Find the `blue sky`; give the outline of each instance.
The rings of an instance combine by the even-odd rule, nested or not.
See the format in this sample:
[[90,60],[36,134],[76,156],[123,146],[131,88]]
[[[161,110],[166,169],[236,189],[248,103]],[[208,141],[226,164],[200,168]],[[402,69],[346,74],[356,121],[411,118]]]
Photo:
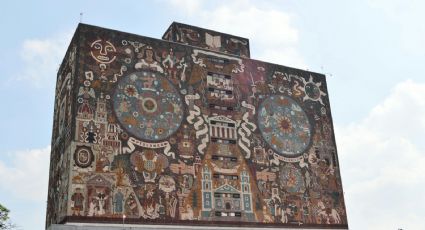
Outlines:
[[425,229],[423,218],[425,214],[425,149],[423,142],[425,135],[425,23],[425,2],[418,0],[405,1],[397,0],[320,1],[290,0],[263,1],[245,0],[223,1],[189,0],[164,0],[115,2],[95,1],[16,1],[5,2],[0,9],[1,48],[0,57],[0,96],[3,100],[0,116],[0,202],[12,210],[12,220],[23,229],[44,229],[45,214],[55,80],[57,70],[82,13],[82,21],[85,23],[151,37],[160,38],[173,20],[249,38],[252,58],[324,73],[328,75],[327,79],[345,194],[350,229]]

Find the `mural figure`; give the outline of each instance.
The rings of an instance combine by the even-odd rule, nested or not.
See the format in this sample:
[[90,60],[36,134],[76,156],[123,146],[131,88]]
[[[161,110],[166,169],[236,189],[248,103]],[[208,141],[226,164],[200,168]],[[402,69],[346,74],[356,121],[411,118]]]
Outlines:
[[82,214],[80,213],[84,211],[84,197],[82,193],[80,188],[78,188],[74,191],[76,192],[71,196],[71,201],[73,202],[72,209],[73,210],[72,215],[76,215],[80,216]]
[[177,67],[180,61],[175,54],[173,49],[171,48],[169,51],[169,53],[164,55],[165,57],[162,62],[162,64],[167,70],[168,76],[172,78],[173,79],[177,79],[177,74],[178,70]]
[[144,51],[144,55],[143,56],[135,65],[135,69],[146,69],[160,72],[161,73],[165,72],[164,71],[157,60],[154,52],[152,48],[153,47],[148,46]]
[[160,208],[159,204],[155,201],[155,196],[154,198],[155,192],[154,188],[151,187],[146,190],[145,198],[142,203],[142,205],[141,216],[146,219],[157,219],[159,216],[159,208]]
[[88,200],[87,198],[88,206],[88,212],[87,216],[102,216],[111,213],[111,198],[110,194],[111,188],[111,183],[104,177],[100,175],[96,175],[91,179],[87,182]]
[[336,210],[331,208],[326,208],[323,202],[319,200],[318,205],[319,209],[318,214],[319,217],[321,222],[322,223],[326,224],[337,223],[337,224],[341,222],[341,220],[340,216]]
[[123,212],[124,199],[124,195],[121,190],[122,189],[118,188],[118,192],[115,194],[114,199],[114,210],[116,214],[119,214]]
[[132,192],[128,197],[125,202],[125,207],[124,205],[125,210],[125,214],[129,217],[138,217],[139,213],[138,205],[136,199],[135,195]]

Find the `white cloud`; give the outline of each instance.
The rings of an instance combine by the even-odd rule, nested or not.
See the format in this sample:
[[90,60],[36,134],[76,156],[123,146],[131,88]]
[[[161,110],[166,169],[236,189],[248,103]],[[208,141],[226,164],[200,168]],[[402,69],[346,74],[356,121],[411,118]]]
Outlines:
[[61,63],[71,39],[72,32],[70,32],[43,39],[27,39],[22,44],[20,55],[23,61],[22,72],[14,80],[26,81],[34,86],[39,87],[47,85],[54,85],[56,81],[56,77],[57,71]]
[[345,195],[348,211],[349,223],[352,229],[395,229],[399,228],[408,229],[425,229],[425,225],[421,218],[425,215],[423,207],[425,203],[425,167],[425,149],[423,143],[423,138],[425,134],[425,84],[416,83],[411,81],[405,81],[397,85],[386,99],[372,110],[366,118],[359,122],[344,126],[337,126],[336,135],[339,151],[340,160],[345,188]]
[[[187,11],[187,7],[195,9],[189,16],[190,20],[195,21],[197,25],[210,29],[243,37],[250,39],[251,53],[252,58],[279,64],[305,69],[306,65],[303,60],[297,49],[298,43],[298,31],[292,23],[294,16],[287,12],[279,10],[277,6],[261,5],[261,3],[255,4],[248,0],[242,0],[228,1],[224,4],[209,5],[179,4],[173,0],[169,0],[172,6]],[[191,1],[183,1],[187,3]]]
[[9,195],[22,200],[31,201],[47,200],[48,181],[50,156],[50,146],[39,149],[27,149],[29,150],[18,151],[8,154],[8,161],[0,161],[0,190],[7,192]]
[[394,32],[395,35],[400,37],[401,45],[405,52],[409,54],[416,54],[423,55],[425,51],[425,43],[423,42],[425,39],[425,24],[422,23],[423,19],[423,10],[425,7],[425,2],[420,0],[411,0],[406,3],[406,1],[400,0],[368,0],[369,6],[379,11],[382,11],[396,26],[393,27]]
[[192,14],[196,13],[199,9],[202,2],[202,0],[168,0],[169,4],[170,4],[174,7],[178,7],[181,10],[186,14]]

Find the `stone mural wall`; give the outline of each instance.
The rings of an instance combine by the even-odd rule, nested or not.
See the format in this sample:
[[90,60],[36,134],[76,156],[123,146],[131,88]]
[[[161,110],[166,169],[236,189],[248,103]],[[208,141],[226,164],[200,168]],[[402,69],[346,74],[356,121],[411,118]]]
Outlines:
[[176,42],[201,48],[235,55],[249,58],[250,56],[249,43],[248,39],[215,31],[197,27],[175,22],[173,22],[167,30],[161,39]]
[[70,222],[121,222],[124,215],[126,223],[161,224],[232,225],[238,226],[251,225],[278,227],[310,226],[347,227],[347,221],[327,89],[324,75],[248,59],[249,46],[233,51],[232,55],[201,48],[80,24],[58,75],[53,133],[47,224]]

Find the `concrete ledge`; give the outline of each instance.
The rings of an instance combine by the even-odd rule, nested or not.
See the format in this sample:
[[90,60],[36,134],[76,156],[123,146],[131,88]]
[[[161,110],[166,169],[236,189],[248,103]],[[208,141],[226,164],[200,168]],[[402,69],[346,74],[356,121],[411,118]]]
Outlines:
[[184,229],[195,230],[257,230],[268,229],[272,230],[276,229],[291,230],[326,230],[332,229],[335,230],[347,230],[344,228],[298,228],[283,228],[269,227],[259,228],[237,227],[223,227],[201,226],[183,226],[161,225],[131,225],[127,224],[123,225],[117,224],[100,224],[78,223],[72,223],[68,224],[63,224],[65,225],[55,224],[51,225],[47,230],[180,230]]

